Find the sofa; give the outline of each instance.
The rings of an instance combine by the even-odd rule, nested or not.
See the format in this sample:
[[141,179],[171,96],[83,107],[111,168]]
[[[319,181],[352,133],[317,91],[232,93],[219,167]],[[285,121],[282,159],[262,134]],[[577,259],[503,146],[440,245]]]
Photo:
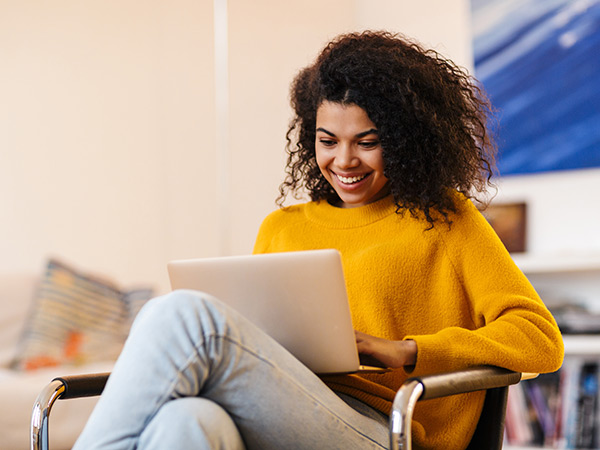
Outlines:
[[[52,317],[59,308],[53,304],[48,305],[48,286],[56,287],[56,279],[62,281],[60,295],[65,293],[65,285],[72,286],[74,279],[81,284],[81,273],[51,261],[43,274],[0,274],[0,370],[0,450],[12,450],[29,449],[30,419],[33,404],[41,390],[56,376],[110,371],[125,339],[132,319],[142,305],[151,295],[151,290],[145,288],[125,293],[102,281],[102,287],[109,286],[110,297],[122,310],[116,314],[114,308],[110,309],[111,320],[103,335],[96,335],[97,340],[108,342],[109,352],[104,346],[100,352],[86,334],[88,330],[80,324],[69,324],[70,330],[79,329],[77,336],[83,336],[88,344],[79,346],[81,351],[73,352],[73,342],[68,343],[69,352],[56,353],[48,342],[56,348],[56,340],[39,333],[35,334],[33,329],[43,320],[45,324],[59,322]],[[49,437],[52,450],[70,449],[81,431],[98,398],[85,398],[64,402],[58,401],[53,409]],[[78,297],[76,307],[69,305],[78,313],[84,302]],[[106,295],[93,300],[107,303]],[[58,327],[50,327],[50,333],[57,333]],[[68,317],[79,315],[68,310]],[[23,360],[22,355],[29,355],[29,360]],[[90,279],[83,275],[83,281],[87,283]],[[98,280],[92,280],[95,288]],[[107,339],[106,330],[111,334]],[[62,335],[72,337],[72,333]],[[64,298],[60,303],[64,307]],[[44,352],[43,358],[38,354]],[[44,333],[48,332],[45,326]]]

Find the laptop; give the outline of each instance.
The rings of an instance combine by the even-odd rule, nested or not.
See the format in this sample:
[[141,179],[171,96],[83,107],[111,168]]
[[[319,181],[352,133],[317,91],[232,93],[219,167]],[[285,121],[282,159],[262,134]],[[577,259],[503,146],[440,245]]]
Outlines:
[[326,249],[305,251],[170,261],[167,266],[172,289],[194,289],[211,294],[239,312],[277,341],[316,374],[350,373],[361,371],[381,371],[381,368],[360,366],[346,290],[340,253],[336,250]]

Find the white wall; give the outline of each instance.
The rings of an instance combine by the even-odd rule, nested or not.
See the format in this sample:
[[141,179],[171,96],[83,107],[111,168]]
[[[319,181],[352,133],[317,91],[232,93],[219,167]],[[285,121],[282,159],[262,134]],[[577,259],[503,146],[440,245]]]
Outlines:
[[[406,33],[468,68],[472,67],[468,0],[341,0],[321,1],[229,0],[229,160],[222,168],[216,135],[213,0],[106,0],[41,2],[33,0],[5,0],[0,3],[0,212],[0,271],[40,270],[46,255],[55,254],[76,265],[107,274],[126,284],[153,281],[162,291],[168,288],[164,264],[170,259],[250,252],[260,221],[272,209],[283,174],[285,133],[289,119],[288,86],[294,74],[314,57],[326,41],[340,32],[368,28],[385,28]],[[600,191],[599,171],[514,178],[504,181],[499,199],[527,196],[531,206],[531,249],[540,252],[588,249],[600,250],[595,224],[599,218],[595,193]]]
[[[287,100],[288,84],[295,73],[308,62],[330,36],[353,28],[353,8],[348,0],[291,2],[230,0],[229,4],[230,76],[230,167],[219,168],[216,134],[213,22],[213,0],[175,0],[170,2],[134,0],[89,1],[57,0],[50,3],[31,0],[6,0],[0,3],[0,178],[0,270],[5,272],[40,271],[47,255],[55,255],[74,265],[111,276],[124,284],[152,282],[161,290],[169,288],[164,264],[170,259],[250,252],[260,221],[274,206],[283,171],[285,130],[290,116]],[[222,224],[223,210],[230,223]],[[222,177],[230,184],[224,190]]]
[[422,0],[418,1],[410,0],[356,0],[356,19],[358,28],[365,29],[384,29],[401,33],[420,42],[426,47],[434,49],[443,55],[451,59],[458,65],[471,71],[473,66],[473,55],[471,41],[470,6],[470,0]]
[[600,176],[600,169],[545,173],[535,175],[506,177],[499,182],[499,190],[494,202],[527,202],[527,250],[540,257],[546,256],[567,257],[592,257],[600,254]]
[[354,11],[349,0],[307,1],[243,0],[229,0],[230,58],[230,140],[232,158],[230,172],[231,184],[229,253],[235,254],[251,252],[258,228],[263,218],[276,207],[275,200],[278,195],[278,187],[284,178],[285,154],[285,135],[291,116],[291,109],[289,105],[289,84],[298,71],[312,61],[320,49],[331,37],[354,28]]
[[212,3],[182,0],[172,2],[124,0],[120,1],[94,1],[58,0],[51,2],[7,0],[0,3],[0,185],[0,271],[40,270],[47,254],[57,255],[74,264],[110,275],[126,283],[154,281],[164,284],[164,260],[187,249],[190,254],[213,253],[217,250],[209,236],[216,234],[215,224],[206,218],[214,209],[214,135],[212,49]]

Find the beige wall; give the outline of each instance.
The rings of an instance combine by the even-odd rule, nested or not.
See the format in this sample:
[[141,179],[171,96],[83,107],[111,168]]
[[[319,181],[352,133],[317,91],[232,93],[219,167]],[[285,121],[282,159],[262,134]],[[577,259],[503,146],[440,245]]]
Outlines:
[[[40,270],[46,256],[53,254],[77,265],[102,272],[124,283],[153,282],[162,290],[168,289],[165,266],[169,259],[250,252],[261,219],[272,209],[283,174],[285,129],[289,120],[288,87],[293,75],[313,58],[324,43],[338,33],[354,29],[385,28],[409,34],[466,67],[472,67],[467,0],[336,0],[324,1],[228,0],[229,69],[228,146],[216,139],[219,122],[215,113],[213,0],[92,0],[84,2],[73,0],[5,0],[0,3],[0,173],[0,271]],[[573,196],[572,183],[559,180],[566,193]],[[600,188],[597,175],[583,189]],[[511,195],[516,196],[526,188],[516,184]],[[561,231],[566,234],[576,224],[568,223]],[[535,243],[541,249],[548,247],[546,242]],[[538,195],[548,197],[546,189]]]
[[470,14],[470,0],[356,0],[356,19],[358,27],[362,29],[385,29],[402,33],[417,40],[427,47],[434,49],[443,55],[450,58],[457,64],[471,71],[473,64],[472,57]]
[[[336,34],[377,24],[368,2],[345,0],[319,1],[229,0],[229,131],[226,164],[223,168],[222,148],[216,138],[213,2],[178,0],[170,2],[132,0],[83,2],[60,0],[49,3],[30,0],[8,0],[0,3],[0,46],[3,68],[1,76],[0,206],[4,219],[0,224],[0,271],[39,270],[47,255],[56,255],[74,264],[105,273],[125,283],[153,281],[162,289],[168,288],[164,266],[169,259],[250,252],[261,219],[275,207],[278,186],[283,177],[285,131],[289,119],[288,84],[298,70],[311,61],[323,44]],[[398,12],[397,4],[381,1],[378,9],[389,27]],[[454,32],[445,36],[455,42]]]
[[69,262],[110,275],[126,283],[156,280],[164,286],[164,260],[174,255],[217,252],[214,240],[205,238],[216,233],[215,223],[209,219],[215,207],[213,80],[212,2],[178,0],[171,2],[130,0],[85,2],[58,0],[52,2],[9,0],[0,3],[0,206],[0,271],[40,270],[46,255],[57,255]]
[[228,252],[234,254],[250,252],[262,218],[276,208],[275,200],[278,195],[278,187],[283,179],[285,160],[285,134],[291,115],[288,93],[290,82],[299,70],[312,61],[319,49],[336,34],[353,29],[354,12],[348,0],[311,1],[239,0],[229,0],[230,51],[230,91],[231,199],[229,211],[231,222]]

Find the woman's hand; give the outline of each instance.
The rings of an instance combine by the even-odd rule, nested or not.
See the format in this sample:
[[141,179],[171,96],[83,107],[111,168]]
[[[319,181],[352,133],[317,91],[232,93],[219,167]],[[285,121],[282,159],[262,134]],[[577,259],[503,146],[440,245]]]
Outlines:
[[388,367],[393,368],[415,365],[417,358],[417,346],[415,341],[409,340],[394,341],[376,337],[357,331],[355,331],[357,347],[359,353],[373,357]]

